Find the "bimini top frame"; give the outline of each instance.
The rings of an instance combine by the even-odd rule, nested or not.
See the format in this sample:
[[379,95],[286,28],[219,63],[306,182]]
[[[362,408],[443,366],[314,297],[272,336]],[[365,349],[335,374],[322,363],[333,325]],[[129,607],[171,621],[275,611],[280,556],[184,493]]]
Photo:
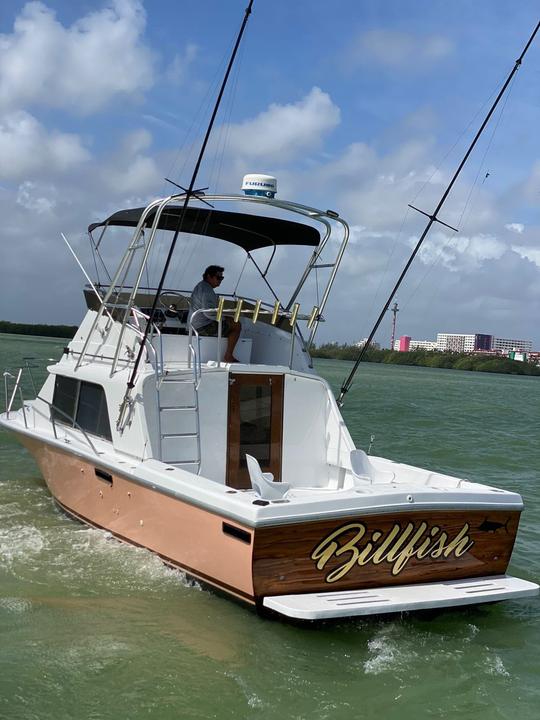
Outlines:
[[[312,271],[318,268],[332,268],[318,308],[314,308],[313,322],[307,346],[313,342],[349,238],[349,226],[338,214],[330,210],[325,211],[292,202],[262,197],[233,195],[204,195],[204,202],[238,202],[271,207],[291,212],[322,224],[322,234],[313,225],[248,213],[238,213],[190,206],[183,218],[177,203],[185,198],[185,194],[176,194],[152,202],[146,207],[120,211],[101,222],[90,225],[88,229],[94,247],[98,252],[105,230],[111,226],[135,227],[135,232],[104,297],[102,303],[78,360],[77,367],[81,364],[100,317],[114,306],[122,291],[130,290],[128,302],[123,302],[124,320],[118,343],[118,353],[121,345],[125,325],[141,283],[144,270],[158,230],[162,229],[202,235],[222,239],[240,246],[247,252],[272,292],[276,296],[265,277],[270,263],[263,274],[251,256],[251,251],[265,247],[276,247],[280,245],[296,245],[313,246],[313,251],[299,282],[284,310],[289,311]],[[341,227],[342,239],[333,262],[320,264],[319,260],[332,234],[332,221]],[[143,252],[133,285],[128,286],[126,281],[138,249]],[[92,232],[98,228],[103,228],[96,243],[92,236]],[[116,365],[117,358],[114,358],[112,373]]]

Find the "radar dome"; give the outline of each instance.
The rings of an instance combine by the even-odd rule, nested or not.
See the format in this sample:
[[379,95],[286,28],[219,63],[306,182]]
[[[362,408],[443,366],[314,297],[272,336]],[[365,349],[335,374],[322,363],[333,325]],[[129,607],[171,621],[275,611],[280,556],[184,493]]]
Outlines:
[[242,189],[246,195],[272,198],[276,195],[277,189],[277,181],[275,177],[263,174],[248,174],[244,176],[242,184]]

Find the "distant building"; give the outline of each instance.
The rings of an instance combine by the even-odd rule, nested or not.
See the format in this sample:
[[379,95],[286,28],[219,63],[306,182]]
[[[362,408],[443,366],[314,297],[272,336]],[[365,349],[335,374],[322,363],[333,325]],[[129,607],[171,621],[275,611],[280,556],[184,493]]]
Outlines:
[[393,349],[397,351],[404,352],[420,349],[431,351],[437,350],[437,344],[435,341],[425,340],[413,340],[410,336],[400,336],[399,340],[395,341]]
[[[363,338],[363,339],[354,343],[355,346],[361,348],[366,344],[368,338]],[[374,349],[380,349],[380,343],[378,343],[374,341],[370,342],[370,347]]]
[[532,352],[532,341],[528,340],[510,339],[493,337],[493,342],[492,349],[499,352],[506,354],[511,351],[528,352]]
[[420,349],[422,350],[433,351],[438,349],[436,341],[424,340],[410,340],[410,350],[415,350]]
[[473,352],[475,348],[475,335],[471,334],[441,333],[437,333],[437,349],[441,351],[461,352],[462,353]]
[[465,353],[479,352],[509,355],[507,354],[512,351],[529,354],[532,350],[532,341],[526,340],[499,338],[483,333],[468,334],[456,333],[438,333],[436,341],[428,340],[415,340],[405,335],[394,343],[394,350],[405,351],[420,349],[431,351],[435,350]]
[[405,352],[409,351],[410,347],[411,337],[409,336],[404,335],[399,338],[399,344],[397,349],[401,352]]
[[524,362],[528,361],[527,360],[527,353],[523,352],[515,351],[511,351],[508,353],[508,357],[513,360]]
[[477,351],[491,351],[493,344],[493,339],[494,339],[492,335],[483,334],[475,333],[474,350]]

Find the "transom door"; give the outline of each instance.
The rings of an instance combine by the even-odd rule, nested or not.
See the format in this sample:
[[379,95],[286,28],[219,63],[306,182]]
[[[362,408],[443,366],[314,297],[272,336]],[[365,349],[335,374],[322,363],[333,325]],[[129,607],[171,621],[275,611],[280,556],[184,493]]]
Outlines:
[[275,481],[281,481],[282,432],[283,422],[283,375],[253,374],[238,373],[229,375],[228,432],[227,485],[237,488],[247,488],[251,486],[245,455],[249,454],[257,459],[263,472],[272,472]]

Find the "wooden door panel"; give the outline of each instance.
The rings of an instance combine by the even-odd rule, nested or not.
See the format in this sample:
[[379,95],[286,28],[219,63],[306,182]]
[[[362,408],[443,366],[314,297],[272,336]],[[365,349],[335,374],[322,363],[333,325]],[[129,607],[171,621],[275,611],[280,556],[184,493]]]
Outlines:
[[245,457],[246,452],[257,458],[263,472],[271,472],[277,482],[281,479],[281,457],[283,414],[283,376],[279,375],[230,373],[229,382],[227,482],[227,484],[237,488],[251,488]]

